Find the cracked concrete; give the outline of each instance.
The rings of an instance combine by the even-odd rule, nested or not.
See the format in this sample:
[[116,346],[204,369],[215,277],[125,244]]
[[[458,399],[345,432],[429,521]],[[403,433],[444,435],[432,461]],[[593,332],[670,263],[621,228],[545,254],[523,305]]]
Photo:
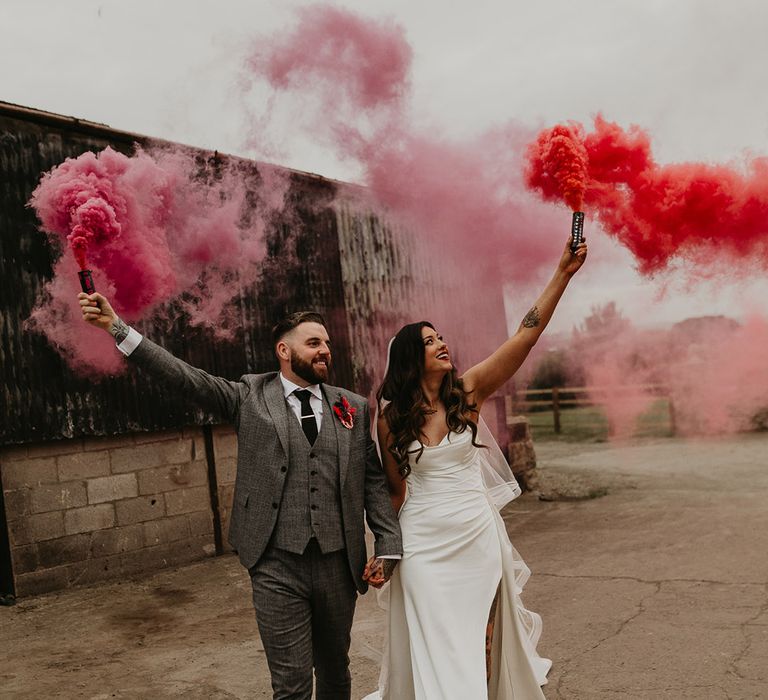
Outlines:
[[606,486],[610,494],[600,499],[541,505],[529,503],[526,511],[507,516],[515,541],[534,573],[525,595],[526,604],[543,614],[545,628],[540,648],[555,661],[546,692],[547,698],[768,698],[768,515],[768,436],[747,435],[734,438],[696,441],[668,440],[626,445],[538,445],[539,461],[551,482],[591,476],[593,487]]
[[[504,513],[511,537],[534,573],[523,594],[527,606],[541,614],[545,625],[539,650],[555,662],[545,692],[546,698],[564,700],[768,698],[768,442],[768,434],[700,441],[658,440],[622,445],[549,443],[536,445],[542,480],[549,489],[564,484],[576,485],[584,493],[608,491],[604,498],[543,502],[526,494]],[[0,696],[4,698],[270,698],[266,665],[251,608],[248,578],[233,557],[226,556],[144,578],[22,600],[14,608],[0,608]],[[359,601],[352,643],[353,698],[358,698],[376,686],[376,653],[382,637],[382,615],[370,594]]]

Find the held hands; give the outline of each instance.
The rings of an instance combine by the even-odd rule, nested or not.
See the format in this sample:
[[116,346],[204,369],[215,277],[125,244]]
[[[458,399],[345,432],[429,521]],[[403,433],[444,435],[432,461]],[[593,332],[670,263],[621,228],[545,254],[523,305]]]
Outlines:
[[586,258],[588,249],[586,243],[586,239],[583,239],[581,244],[577,248],[575,252],[571,252],[570,245],[572,240],[570,236],[558,265],[558,271],[568,276],[574,275],[580,268],[583,264]]
[[117,315],[105,297],[98,293],[86,294],[81,292],[77,295],[84,321],[98,328],[111,332],[113,323],[119,320]]
[[381,588],[391,577],[399,561],[398,559],[381,558],[371,557],[366,564],[363,574],[363,580],[375,588]]

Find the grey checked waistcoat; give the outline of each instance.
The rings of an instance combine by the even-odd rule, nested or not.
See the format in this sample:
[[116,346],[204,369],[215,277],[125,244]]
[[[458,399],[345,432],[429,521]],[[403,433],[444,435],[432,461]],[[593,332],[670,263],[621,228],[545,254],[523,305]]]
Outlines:
[[323,553],[344,549],[345,544],[339,495],[339,475],[337,438],[332,421],[337,419],[326,401],[320,430],[314,444],[310,446],[299,421],[288,406],[289,446],[288,471],[272,540],[273,546],[298,554],[304,551],[311,537],[315,537]]

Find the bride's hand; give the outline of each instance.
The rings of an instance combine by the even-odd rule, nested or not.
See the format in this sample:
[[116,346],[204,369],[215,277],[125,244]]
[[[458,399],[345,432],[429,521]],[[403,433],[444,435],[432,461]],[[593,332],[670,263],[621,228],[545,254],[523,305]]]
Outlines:
[[588,249],[585,238],[577,248],[575,252],[571,252],[570,246],[571,242],[570,236],[569,238],[557,268],[566,275],[571,276],[577,272],[583,264],[586,258]]

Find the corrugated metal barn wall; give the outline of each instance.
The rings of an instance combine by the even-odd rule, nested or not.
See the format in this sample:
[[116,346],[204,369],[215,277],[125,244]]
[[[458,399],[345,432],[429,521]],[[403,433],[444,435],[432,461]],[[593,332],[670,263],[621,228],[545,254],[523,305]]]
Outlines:
[[412,232],[389,225],[373,212],[366,212],[356,197],[346,198],[343,188],[335,203],[342,277],[352,353],[354,384],[366,393],[376,389],[384,370],[388,341],[403,324],[425,320],[431,321],[449,344],[452,357],[460,373],[493,352],[506,338],[505,314],[501,286],[484,278],[482,269],[455,259],[452,251],[438,250],[434,243],[419,237]]
[[[149,144],[147,139],[70,119],[7,106],[0,110],[0,171],[3,180],[0,195],[0,290],[0,359],[2,371],[0,444],[7,445],[92,435],[113,435],[133,431],[154,431],[210,422],[215,419],[177,402],[148,378],[132,372],[95,383],[75,375],[41,335],[25,330],[25,323],[46,281],[50,280],[53,261],[58,255],[38,229],[34,212],[25,206],[42,173],[69,157],[110,146],[130,155],[134,142]],[[295,173],[291,174],[291,215],[268,232],[268,255],[260,282],[232,302],[238,305],[242,322],[233,342],[216,341],[204,331],[186,326],[182,318],[170,328],[149,321],[139,327],[163,346],[193,364],[221,376],[236,378],[245,373],[276,369],[268,333],[273,323],[287,311],[310,308],[325,314],[335,346],[335,382],[351,387],[355,385],[338,241],[337,218],[330,204],[336,195],[337,185],[321,178]],[[215,168],[216,155],[199,150],[200,169]],[[258,164],[243,160],[246,175],[258,179]]]
[[[267,256],[260,281],[233,300],[242,321],[232,342],[215,341],[208,332],[184,324],[184,317],[169,327],[168,318],[180,316],[159,311],[157,318],[138,325],[147,335],[192,364],[227,378],[275,369],[268,329],[287,311],[311,308],[325,314],[334,344],[334,381],[369,395],[382,373],[388,339],[402,323],[427,318],[441,324],[463,369],[505,338],[502,289],[482,289],[482,308],[478,308],[467,281],[462,285],[418,239],[391,228],[362,204],[350,187],[310,175],[291,173],[288,214],[267,233]],[[109,146],[130,155],[135,144],[152,145],[147,138],[72,119],[0,104],[0,252],[0,360],[2,367],[0,446],[92,435],[113,435],[136,431],[154,431],[215,422],[215,418],[179,403],[147,378],[132,372],[95,382],[76,376],[42,336],[24,327],[58,255],[38,229],[35,214],[25,206],[42,173],[70,157]],[[192,148],[203,176],[214,177],[220,164],[236,162],[245,179],[259,184],[258,164]],[[471,270],[460,273],[471,281]]]
[[409,317],[409,303],[415,294],[414,269],[417,264],[405,237],[399,236],[395,245],[395,233],[372,213],[360,213],[342,198],[337,201],[336,210],[342,278],[352,354],[354,385],[367,395],[376,390],[384,371],[388,340],[402,324],[414,320]]

